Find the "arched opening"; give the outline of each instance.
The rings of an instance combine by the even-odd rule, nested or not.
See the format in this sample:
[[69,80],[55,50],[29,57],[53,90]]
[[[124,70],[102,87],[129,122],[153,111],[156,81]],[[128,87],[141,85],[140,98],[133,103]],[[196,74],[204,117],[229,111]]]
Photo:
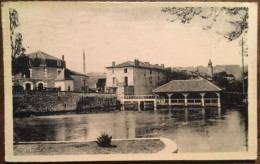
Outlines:
[[209,92],[205,94],[204,99],[205,104],[217,104],[218,102],[218,95],[216,93],[212,92]]
[[169,103],[169,101],[168,103],[169,99],[167,95],[168,94],[163,93],[159,93],[158,96],[157,100],[160,105],[165,105]]
[[171,103],[173,103],[175,105],[183,105],[185,102],[185,96],[183,94],[179,93],[174,93],[171,97]]
[[30,89],[31,91],[31,84],[30,83],[26,83],[25,86],[25,90],[29,91]]
[[43,83],[39,83],[38,85],[38,89],[39,91],[43,90]]
[[218,95],[216,93],[212,92],[209,92],[205,94],[204,98],[218,98]]
[[29,81],[25,82],[24,81],[23,86],[24,90],[30,91],[28,90],[33,90],[33,83]]
[[190,93],[187,97],[187,103],[190,105],[200,105],[202,103],[201,98],[202,98],[200,94],[198,93]]

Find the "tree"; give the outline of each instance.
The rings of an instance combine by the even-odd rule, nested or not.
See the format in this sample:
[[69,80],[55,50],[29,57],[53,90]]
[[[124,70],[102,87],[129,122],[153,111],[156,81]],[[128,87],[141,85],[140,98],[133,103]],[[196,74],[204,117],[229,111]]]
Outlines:
[[[197,17],[209,21],[209,25],[203,26],[203,30],[207,30],[212,29],[212,28],[218,20],[219,22],[220,23],[224,23],[220,21],[223,21],[231,25],[233,27],[228,31],[217,31],[217,33],[222,35],[227,39],[230,41],[234,40],[240,37],[242,34],[247,32],[248,26],[248,8],[246,7],[237,7],[233,8],[221,7],[217,8],[217,7],[206,8],[198,7],[163,7],[161,11],[162,12],[169,13],[172,17],[172,19],[167,19],[171,22],[174,22],[178,20],[183,24],[187,24]],[[224,16],[225,20],[222,20]]]
[[15,75],[20,73],[23,75],[24,75],[28,72],[29,66],[29,59],[25,54],[25,48],[23,47],[22,40],[23,42],[22,34],[19,32],[17,30],[19,26],[18,12],[14,9],[10,9],[9,12],[10,28],[10,32],[11,50],[12,68],[12,75]]

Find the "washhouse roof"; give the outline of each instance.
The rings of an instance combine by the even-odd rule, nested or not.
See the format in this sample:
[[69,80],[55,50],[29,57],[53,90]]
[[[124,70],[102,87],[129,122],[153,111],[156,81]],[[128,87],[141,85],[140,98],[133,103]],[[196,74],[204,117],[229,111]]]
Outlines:
[[222,90],[219,87],[212,83],[207,80],[203,79],[192,79],[190,80],[173,80],[157,88],[152,91],[154,93],[165,93],[182,92],[218,92]]

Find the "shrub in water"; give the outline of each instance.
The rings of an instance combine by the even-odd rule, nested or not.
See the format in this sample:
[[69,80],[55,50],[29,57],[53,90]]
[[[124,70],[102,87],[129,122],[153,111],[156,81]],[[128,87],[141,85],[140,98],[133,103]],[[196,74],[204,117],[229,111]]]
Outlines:
[[98,146],[103,147],[111,147],[112,146],[111,143],[112,136],[107,135],[109,134],[103,133],[102,133],[100,137],[97,138],[97,142]]

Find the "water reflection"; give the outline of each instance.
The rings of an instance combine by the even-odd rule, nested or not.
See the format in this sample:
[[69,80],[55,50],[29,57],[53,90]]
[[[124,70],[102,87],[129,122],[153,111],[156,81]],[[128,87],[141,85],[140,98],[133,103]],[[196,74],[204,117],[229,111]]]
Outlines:
[[179,148],[179,152],[208,152],[247,151],[247,109],[223,109],[213,108],[173,109],[160,109],[156,111],[144,111],[140,112],[136,111],[118,111],[109,113],[95,114],[89,114],[48,116],[21,118],[14,118],[14,141],[59,141],[94,140],[103,132],[109,133],[115,138],[127,138],[162,137],[166,137],[171,139],[177,143]]

